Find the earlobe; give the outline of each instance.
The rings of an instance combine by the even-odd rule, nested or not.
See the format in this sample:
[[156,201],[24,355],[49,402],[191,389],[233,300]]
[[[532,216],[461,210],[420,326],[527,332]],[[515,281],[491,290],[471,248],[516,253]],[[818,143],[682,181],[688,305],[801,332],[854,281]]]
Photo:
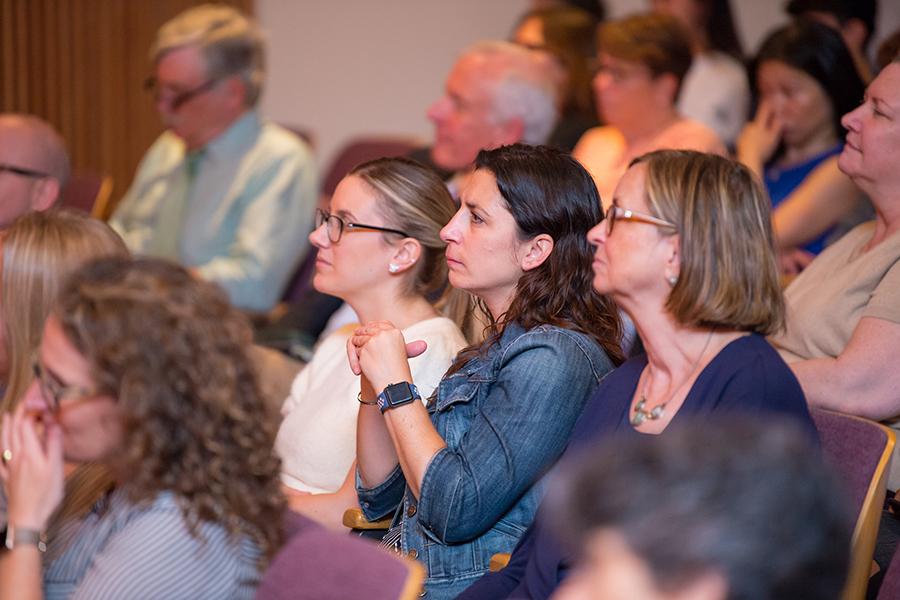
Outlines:
[[673,286],[677,283],[680,273],[680,238],[677,234],[669,237],[670,249],[670,253],[666,263],[665,274],[666,280]]
[[407,238],[401,244],[393,256],[389,265],[389,272],[393,274],[403,272],[413,267],[418,261],[420,257],[422,249],[419,241],[412,238]]
[[552,253],[554,246],[554,241],[552,237],[546,234],[540,234],[528,242],[526,251],[521,261],[521,266],[524,271],[528,271],[538,267],[546,261]]

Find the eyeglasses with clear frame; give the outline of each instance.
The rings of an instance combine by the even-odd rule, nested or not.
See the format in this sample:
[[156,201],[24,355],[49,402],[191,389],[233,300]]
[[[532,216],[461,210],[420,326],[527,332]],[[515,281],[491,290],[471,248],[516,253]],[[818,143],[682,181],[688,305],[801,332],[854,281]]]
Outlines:
[[[217,77],[208,80],[192,89],[180,92],[174,92],[167,100],[170,109],[174,111],[179,109],[183,105],[197,96],[210,90],[218,84],[223,78]],[[143,86],[146,91],[152,93],[155,99],[158,100],[163,97],[160,92],[160,87],[155,76],[150,76],[144,82]]]
[[669,221],[647,214],[626,209],[616,205],[612,205],[608,210],[605,217],[607,225],[607,235],[611,234],[614,228],[616,221],[629,221],[640,222],[653,225],[662,228],[677,231],[677,226]]
[[317,209],[315,223],[316,229],[325,224],[328,238],[331,243],[335,244],[339,242],[345,230],[348,231],[363,230],[368,231],[376,231],[396,234],[405,237],[413,237],[408,234],[400,230],[378,226],[350,222],[346,222],[341,218],[335,215],[329,213],[321,209]]
[[74,385],[64,385],[59,382],[49,373],[45,370],[36,354],[32,359],[32,370],[34,378],[38,383],[40,391],[51,412],[55,413],[59,412],[65,400],[68,404],[77,403],[91,399],[98,395],[98,390]]

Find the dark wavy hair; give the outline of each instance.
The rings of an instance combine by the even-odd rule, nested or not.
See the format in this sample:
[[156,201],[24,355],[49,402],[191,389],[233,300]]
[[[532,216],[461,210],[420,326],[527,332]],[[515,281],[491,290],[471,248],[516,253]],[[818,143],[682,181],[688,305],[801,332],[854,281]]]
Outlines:
[[865,85],[859,75],[852,57],[840,34],[826,25],[804,18],[800,18],[775,31],[765,39],[751,65],[751,80],[758,95],[756,82],[759,66],[765,61],[778,61],[806,73],[820,84],[830,102],[833,113],[833,125],[835,134],[838,138],[842,137],[843,128],[840,122],[842,116],[857,107],[865,93]]
[[450,372],[458,371],[475,353],[484,352],[498,340],[506,324],[516,322],[526,329],[548,324],[584,333],[595,340],[616,365],[623,361],[621,346],[622,327],[615,302],[593,290],[592,247],[587,240],[587,231],[602,219],[602,208],[596,186],[589,173],[567,153],[551,147],[515,144],[491,150],[483,150],[476,156],[475,169],[487,170],[495,177],[498,189],[516,223],[519,239],[524,240],[544,233],[553,238],[554,246],[550,256],[538,267],[525,272],[519,279],[514,297],[506,313],[493,316],[482,302],[482,308],[490,319],[486,340],[481,346],[468,348],[460,353]]
[[54,312],[66,336],[91,365],[92,376],[99,390],[116,398],[122,416],[123,446],[114,458],[114,469],[130,477],[122,486],[135,504],[149,501],[164,490],[176,495],[192,533],[202,521],[221,524],[232,536],[247,535],[258,544],[266,558],[271,558],[280,546],[284,502],[279,483],[280,461],[274,453],[274,419],[266,419],[267,409],[246,351],[252,338],[249,325],[217,286],[198,280],[181,267],[156,259],[101,259],[76,272],[62,290]]

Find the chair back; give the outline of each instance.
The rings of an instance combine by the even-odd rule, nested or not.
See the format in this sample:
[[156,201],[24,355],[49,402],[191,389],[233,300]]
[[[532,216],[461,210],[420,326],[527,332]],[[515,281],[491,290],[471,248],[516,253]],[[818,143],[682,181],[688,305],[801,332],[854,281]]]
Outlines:
[[336,155],[326,173],[322,188],[322,193],[329,197],[333,194],[336,187],[342,178],[356,166],[360,163],[378,158],[404,156],[422,146],[421,142],[409,137],[395,136],[380,136],[372,135],[354,138],[344,145]]
[[856,518],[852,539],[851,561],[844,600],[862,600],[865,596],[885,493],[891,457],[895,443],[895,434],[888,428],[867,419],[820,409],[812,409],[811,413],[820,437],[825,461],[834,469],[843,482]]
[[87,172],[76,172],[71,175],[68,182],[61,191],[60,204],[64,207],[71,208],[85,212],[99,219],[104,219],[108,217],[107,211],[113,183],[111,177]]
[[256,600],[343,600],[349,598],[364,598],[374,600],[412,600],[420,594],[425,576],[424,569],[420,564],[393,554],[376,544],[358,538],[329,531],[305,517],[291,513],[285,520],[286,543],[274,558],[263,577],[256,594]]

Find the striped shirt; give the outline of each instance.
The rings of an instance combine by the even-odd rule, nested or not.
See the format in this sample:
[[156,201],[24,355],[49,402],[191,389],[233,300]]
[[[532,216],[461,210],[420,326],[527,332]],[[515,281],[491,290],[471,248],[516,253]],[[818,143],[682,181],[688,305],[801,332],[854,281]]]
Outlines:
[[220,525],[201,521],[196,537],[191,535],[179,506],[171,493],[161,493],[152,502],[138,506],[131,504],[123,491],[117,490],[97,502],[88,514],[81,519],[68,521],[60,526],[56,535],[49,542],[44,565],[44,591],[46,600],[75,599],[247,599],[252,598],[259,579],[257,564],[260,554],[258,547],[247,537],[234,541]]

